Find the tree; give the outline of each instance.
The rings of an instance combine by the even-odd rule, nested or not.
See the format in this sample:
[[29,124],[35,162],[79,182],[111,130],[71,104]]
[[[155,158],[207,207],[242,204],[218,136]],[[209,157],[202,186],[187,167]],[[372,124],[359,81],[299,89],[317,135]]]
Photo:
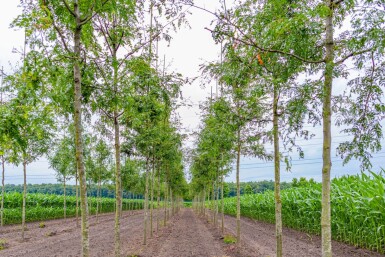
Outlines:
[[[378,40],[383,31],[380,24],[384,13],[374,6],[380,2],[364,1],[361,6],[352,1],[335,1],[331,0],[319,1],[310,3],[306,1],[289,1],[273,0],[262,3],[253,0],[242,2],[236,9],[236,11],[224,10],[223,14],[216,15],[219,21],[217,26],[213,33],[218,36],[225,35],[233,38],[236,44],[243,44],[254,48],[261,53],[255,57],[264,63],[261,57],[266,53],[276,54],[281,57],[293,58],[303,63],[311,73],[322,72],[322,80],[315,81],[309,89],[314,91],[322,105],[323,137],[323,162],[322,227],[322,256],[331,256],[331,229],[330,210],[331,126],[332,108],[331,104],[333,79],[347,74],[344,64],[346,60],[351,58],[355,59],[355,67],[359,68],[363,66],[364,62],[370,60],[371,51],[381,55],[376,49],[382,49],[382,43]],[[347,116],[342,122],[338,121],[337,125],[344,124],[353,125],[353,128],[345,131],[354,134],[356,142],[352,144],[345,144],[340,147],[340,152],[349,158],[354,157],[362,157],[364,161],[370,156],[367,151],[362,150],[364,146],[368,146],[374,151],[378,150],[378,139],[380,135],[378,128],[378,118],[360,119],[355,123],[346,112]],[[253,33],[254,27],[248,25],[258,16],[267,23],[261,23],[266,34],[262,35]],[[353,26],[337,34],[334,30],[343,24],[348,18]],[[382,104],[377,101],[377,108],[366,108],[365,113],[377,114],[382,112]],[[366,130],[372,135],[373,139],[365,138],[354,126],[360,126]],[[357,105],[346,109],[357,113],[357,106],[365,102],[359,100]],[[277,19],[271,20],[267,19],[272,12],[280,14]],[[303,41],[304,36],[310,36],[312,44],[307,41]],[[280,38],[285,41],[283,45],[276,45]],[[368,120],[374,121],[372,126],[365,126]],[[318,103],[311,103],[316,108],[320,107]],[[369,90],[363,90],[367,92],[373,92],[374,86]],[[372,8],[373,13],[368,14]],[[355,90],[354,93],[363,92]],[[300,40],[294,40],[297,36]],[[375,99],[378,94],[374,93]],[[362,100],[366,98],[358,97]],[[312,33],[303,33],[307,31]]]
[[58,181],[63,183],[63,189],[64,201],[63,205],[64,213],[64,219],[66,219],[66,182],[72,178],[75,174],[75,170],[76,170],[74,154],[75,149],[73,144],[74,140],[70,137],[65,135],[59,142],[56,146],[53,153],[48,155],[51,168],[53,168],[57,173]]
[[9,134],[9,138],[12,138],[13,144],[10,155],[10,159],[13,164],[23,164],[24,183],[22,217],[22,238],[24,241],[25,221],[25,215],[27,191],[26,172],[27,174],[27,165],[34,161],[39,157],[46,153],[50,143],[53,126],[51,106],[45,102],[44,92],[42,88],[43,79],[39,76],[39,63],[33,62],[39,54],[35,51],[31,51],[28,55],[28,58],[24,57],[24,64],[22,70],[12,75],[7,77],[8,90],[16,96],[9,101],[9,114],[6,118],[10,119],[5,123],[10,125],[9,129],[13,127],[14,131]]
[[76,156],[77,166],[80,184],[81,207],[82,246],[82,256],[89,256],[88,217],[86,176],[84,170],[82,138],[82,70],[86,61],[82,54],[82,46],[87,47],[91,40],[90,36],[93,33],[89,33],[92,29],[90,22],[95,16],[96,13],[102,12],[105,5],[109,0],[99,0],[95,1],[81,0],[74,0],[70,2],[63,0],[48,1],[44,0],[35,3],[23,3],[26,11],[20,18],[20,26],[28,27],[31,32],[39,33],[43,34],[43,39],[53,43],[52,49],[53,53],[60,56],[71,60],[73,69],[74,115]]

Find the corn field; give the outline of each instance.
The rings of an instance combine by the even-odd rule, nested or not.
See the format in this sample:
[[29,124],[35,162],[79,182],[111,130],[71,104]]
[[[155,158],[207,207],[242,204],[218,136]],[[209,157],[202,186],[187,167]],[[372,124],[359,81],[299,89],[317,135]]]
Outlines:
[[[332,196],[331,200],[332,212],[332,235],[335,240],[342,241],[360,247],[366,248],[383,253],[385,252],[385,178],[380,174],[371,173],[370,177],[365,174],[337,178],[332,181]],[[320,218],[321,220],[321,199],[322,191],[321,184],[317,183],[309,183],[302,187],[295,187],[288,189],[282,190],[282,212],[283,224],[288,227],[319,235],[321,231]],[[241,214],[251,218],[268,222],[274,223],[275,219],[274,191],[268,191],[260,194],[247,195],[241,196]],[[225,213],[236,216],[236,197],[224,199],[224,209]]]
[[[26,211],[26,221],[28,222],[64,218],[64,211],[63,207],[64,203],[64,197],[60,195],[38,194],[27,194]],[[14,224],[21,223],[22,217],[22,194],[15,192],[13,193],[5,193],[4,198],[4,224]],[[96,214],[97,202],[99,200],[99,213],[113,212],[115,209],[115,199],[111,198],[99,198],[91,197],[87,199],[91,209],[89,209],[90,214]],[[76,196],[66,196],[66,217],[72,217],[76,215]],[[122,206],[123,210],[143,209],[143,200],[138,200],[124,199]],[[80,208],[79,213],[80,215]]]

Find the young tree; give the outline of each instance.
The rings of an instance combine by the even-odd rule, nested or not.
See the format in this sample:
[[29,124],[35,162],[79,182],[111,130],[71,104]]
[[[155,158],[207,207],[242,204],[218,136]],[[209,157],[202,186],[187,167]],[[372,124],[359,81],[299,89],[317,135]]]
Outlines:
[[[104,11],[104,6],[110,0],[98,0],[94,1],[86,0],[75,0],[71,1],[61,0],[50,1],[42,0],[35,2],[22,3],[26,11],[19,19],[19,25],[27,28],[32,33],[41,33],[43,40],[50,43],[52,54],[60,58],[67,58],[72,62],[73,72],[73,84],[74,100],[73,104],[74,112],[75,136],[76,155],[77,167],[80,184],[81,207],[82,247],[82,256],[89,256],[89,246],[87,194],[86,176],[84,170],[82,135],[82,92],[82,71],[85,66],[86,59],[82,56],[82,52],[87,54],[87,47],[91,41],[92,29],[90,22],[96,14]],[[47,45],[41,41],[40,46]]]
[[53,153],[48,155],[49,162],[51,167],[57,172],[57,177],[59,181],[63,183],[63,191],[64,201],[63,205],[64,213],[64,219],[66,219],[66,182],[74,176],[76,168],[74,154],[75,150],[74,145],[74,140],[70,137],[65,135],[59,142],[56,146]]

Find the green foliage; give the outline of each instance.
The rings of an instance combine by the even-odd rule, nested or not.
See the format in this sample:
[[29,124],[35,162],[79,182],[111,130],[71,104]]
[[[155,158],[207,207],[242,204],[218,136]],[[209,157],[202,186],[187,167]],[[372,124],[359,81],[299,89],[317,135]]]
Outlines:
[[[332,234],[334,239],[341,241],[360,247],[366,248],[380,252],[384,252],[385,242],[385,180],[382,173],[377,175],[371,172],[371,176],[364,174],[337,178],[332,181],[331,201],[332,209]],[[302,179],[302,184],[294,186],[281,192],[282,202],[282,216],[284,225],[310,233],[321,234],[321,194],[322,196],[321,184],[313,182],[305,182]],[[275,223],[275,216],[274,191],[267,191],[264,193],[249,195],[245,195],[241,197],[241,214],[244,216],[272,223]],[[236,198],[225,198],[225,213],[236,216]]]
[[[64,215],[63,210],[64,197],[57,195],[33,194],[28,194],[27,198],[26,221],[29,222],[63,218]],[[6,193],[4,196],[4,224],[12,224],[21,223],[21,218],[22,194],[18,193]],[[102,213],[113,212],[115,207],[115,200],[110,198],[102,198],[99,207],[99,212]],[[139,200],[123,199],[123,210],[127,210],[131,208],[139,209],[143,209],[143,200]],[[76,197],[72,196],[67,197],[67,217],[73,217],[76,213]],[[88,202],[91,207],[89,211],[90,214],[96,214],[96,205],[99,198],[90,197]]]

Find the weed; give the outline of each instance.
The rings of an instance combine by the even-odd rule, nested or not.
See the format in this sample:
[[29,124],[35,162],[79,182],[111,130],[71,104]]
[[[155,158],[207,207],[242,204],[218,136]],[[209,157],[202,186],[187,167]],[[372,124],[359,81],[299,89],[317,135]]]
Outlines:
[[39,227],[40,228],[45,228],[46,226],[44,222],[40,222]]
[[0,239],[0,250],[3,250],[7,248],[8,247],[8,243],[7,243],[6,239]]
[[229,244],[233,244],[237,242],[235,241],[237,241],[235,237],[231,235],[225,235],[223,239],[224,243]]
[[56,231],[52,231],[46,234],[47,237],[55,236],[57,233]]

